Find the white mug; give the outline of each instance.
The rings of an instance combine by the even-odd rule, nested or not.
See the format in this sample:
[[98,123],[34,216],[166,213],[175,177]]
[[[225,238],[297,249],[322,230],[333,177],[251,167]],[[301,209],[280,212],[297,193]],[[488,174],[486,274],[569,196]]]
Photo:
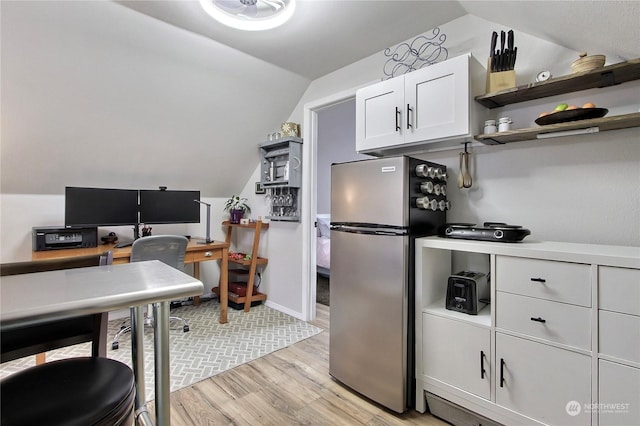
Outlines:
[[499,119],[498,131],[501,132],[508,131],[512,128],[510,126],[512,122],[509,117],[503,117]]

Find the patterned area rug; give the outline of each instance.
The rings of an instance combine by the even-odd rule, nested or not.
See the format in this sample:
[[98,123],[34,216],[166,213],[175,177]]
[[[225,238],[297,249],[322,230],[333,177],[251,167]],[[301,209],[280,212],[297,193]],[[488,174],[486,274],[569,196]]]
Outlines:
[[[206,301],[197,306],[184,306],[171,310],[171,316],[180,316],[188,321],[191,331],[183,333],[181,323],[171,320],[170,342],[171,388],[172,392],[305,339],[321,332],[320,328],[263,305],[255,306],[247,313],[229,308],[228,324],[219,324],[219,303],[215,301]],[[109,321],[109,336],[107,356],[131,366],[131,342],[129,333],[121,337],[118,350],[111,350],[111,340],[122,324],[122,319]],[[144,343],[146,390],[145,396],[147,401],[154,399],[153,331],[146,326]],[[46,357],[47,361],[77,356],[90,356],[90,342],[47,352]],[[2,364],[0,368],[0,379],[28,367],[35,365],[35,355]]]

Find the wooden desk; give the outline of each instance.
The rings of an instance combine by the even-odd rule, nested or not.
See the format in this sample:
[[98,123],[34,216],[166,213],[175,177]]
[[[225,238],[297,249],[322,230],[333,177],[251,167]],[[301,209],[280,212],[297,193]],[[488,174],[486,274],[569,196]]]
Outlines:
[[144,397],[145,382],[144,377],[143,331],[141,306],[152,302],[155,322],[154,337],[156,425],[161,426],[170,426],[170,400],[169,301],[176,298],[193,296],[202,293],[203,285],[200,281],[159,261],[147,261],[127,264],[102,266],[16,275],[3,277],[0,289],[0,331],[16,329],[49,321],[133,307],[134,311],[132,326],[132,361],[136,384],[136,416],[141,415],[144,420],[143,424],[151,424],[146,410],[139,410],[147,404]]
[[[191,238],[186,250],[185,260],[185,264],[193,264],[195,278],[200,280],[200,272],[199,267],[200,262],[215,260],[221,260],[220,275],[220,318],[219,322],[223,324],[227,323],[228,303],[228,253],[229,243],[216,241],[206,244],[204,243],[204,239]],[[32,260],[41,260],[66,258],[87,255],[97,255],[110,249],[113,253],[113,264],[121,264],[130,262],[131,247],[119,248],[114,248],[114,244],[103,244],[92,248],[80,248],[39,251],[32,252]],[[199,302],[199,296],[194,296],[194,302],[197,306]]]

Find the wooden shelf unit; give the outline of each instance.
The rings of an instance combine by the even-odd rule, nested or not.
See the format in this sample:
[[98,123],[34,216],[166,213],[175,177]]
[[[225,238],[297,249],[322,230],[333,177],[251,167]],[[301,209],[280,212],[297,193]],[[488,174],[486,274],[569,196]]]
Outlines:
[[640,58],[607,66],[594,70],[557,77],[544,82],[536,82],[497,92],[477,96],[475,100],[482,105],[491,109],[511,104],[589,89],[606,87],[640,79]]
[[496,133],[476,135],[475,139],[487,145],[497,145],[515,142],[535,139],[541,134],[550,134],[574,130],[587,129],[597,127],[599,132],[620,129],[636,127],[640,127],[640,112],[608,117],[567,122],[530,128],[526,128]]
[[[568,93],[595,88],[602,88],[640,79],[640,57],[632,60],[611,65],[594,70],[557,77],[544,82],[533,83],[493,93],[484,94],[475,98],[477,102],[490,109],[527,101]],[[567,122],[530,128],[526,128],[496,133],[475,135],[474,139],[488,145],[496,145],[514,142],[536,139],[538,135],[547,134],[550,138],[555,132],[559,136],[563,136],[562,132],[585,129],[594,128],[592,133],[613,130],[636,127],[640,127],[640,113],[631,113],[601,118]]]
[[[252,249],[251,254],[251,259],[228,259],[229,265],[238,265],[243,268],[229,269],[228,273],[235,274],[247,275],[247,287],[246,296],[241,296],[230,293],[228,295],[228,300],[237,304],[244,304],[244,312],[249,312],[252,302],[263,301],[267,298],[266,294],[258,292],[254,293],[254,284],[257,267],[267,265],[268,259],[257,256],[260,238],[262,230],[268,229],[269,224],[261,221],[251,222],[248,224],[235,224],[225,220],[222,225],[227,227],[226,234],[226,243],[230,244],[234,228],[247,229],[252,230],[254,234]],[[220,296],[219,286],[211,289],[216,295]]]

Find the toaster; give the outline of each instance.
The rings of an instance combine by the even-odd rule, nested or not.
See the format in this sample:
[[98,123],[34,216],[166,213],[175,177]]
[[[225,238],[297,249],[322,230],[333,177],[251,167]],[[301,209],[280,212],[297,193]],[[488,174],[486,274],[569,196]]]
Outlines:
[[490,297],[490,289],[486,274],[480,272],[466,271],[462,271],[450,276],[448,280],[446,299],[446,309],[460,312],[475,315],[487,305]]

